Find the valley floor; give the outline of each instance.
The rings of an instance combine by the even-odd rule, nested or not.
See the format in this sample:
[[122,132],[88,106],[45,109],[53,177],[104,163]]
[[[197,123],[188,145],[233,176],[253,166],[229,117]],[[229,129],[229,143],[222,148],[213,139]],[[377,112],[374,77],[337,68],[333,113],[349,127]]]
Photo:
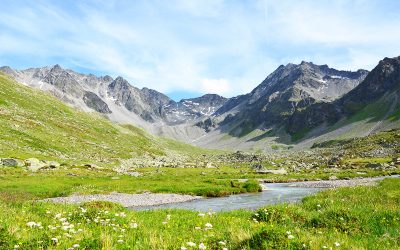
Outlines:
[[[12,168],[1,169],[0,196],[0,249],[177,249],[347,249],[396,249],[400,247],[400,178],[381,180],[378,186],[351,187],[328,190],[303,199],[301,203],[267,206],[255,212],[244,210],[202,213],[191,211],[171,209],[148,211],[130,211],[115,203],[95,201],[79,205],[68,205],[37,201],[47,197],[67,196],[76,192],[89,194],[98,193],[108,193],[114,191],[130,193],[150,192],[195,194],[205,196],[218,196],[235,193],[258,191],[255,181],[242,182],[233,180],[261,178],[276,181],[293,181],[293,178],[328,179],[331,173],[322,172],[292,174],[281,176],[262,175],[240,168],[222,167],[218,169],[195,169],[145,168],[140,170],[141,177],[118,175],[110,170],[94,171],[80,168],[72,169],[45,170],[34,173]],[[340,178],[358,175],[359,170],[344,170],[336,175]],[[385,175],[389,172],[365,170],[363,176]]]

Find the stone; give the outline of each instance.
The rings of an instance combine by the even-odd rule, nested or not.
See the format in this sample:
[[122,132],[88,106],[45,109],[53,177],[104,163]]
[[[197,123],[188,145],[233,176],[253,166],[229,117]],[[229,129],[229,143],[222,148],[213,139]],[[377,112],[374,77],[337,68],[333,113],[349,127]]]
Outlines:
[[286,175],[287,173],[287,171],[285,169],[281,168],[282,169],[275,170],[271,170],[265,169],[267,170],[260,170],[256,172],[259,174],[271,174]]
[[338,177],[336,176],[331,176],[330,175],[329,180],[338,180]]
[[28,169],[29,170],[35,172],[47,166],[46,165],[46,164],[38,159],[34,158],[30,158],[25,160],[25,165]]
[[96,169],[100,170],[103,168],[101,167],[100,167],[95,164],[89,163],[90,164],[85,164],[84,167],[91,169]]
[[254,164],[252,167],[253,170],[260,171],[265,171],[266,169],[260,164]]
[[20,167],[24,166],[24,162],[18,159],[10,158],[4,158],[6,159],[1,159],[1,163],[3,166],[10,167]]
[[140,177],[142,174],[138,172],[126,172],[126,174],[134,177]]
[[56,168],[60,167],[60,163],[59,163],[56,161],[50,161],[48,162],[47,163],[48,167],[51,168]]
[[208,162],[206,166],[206,168],[216,168],[212,162]]

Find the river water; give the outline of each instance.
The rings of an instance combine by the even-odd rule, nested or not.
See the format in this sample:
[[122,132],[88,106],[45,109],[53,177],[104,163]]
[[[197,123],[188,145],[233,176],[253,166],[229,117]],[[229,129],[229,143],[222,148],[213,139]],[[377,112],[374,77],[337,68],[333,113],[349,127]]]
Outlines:
[[200,199],[192,201],[179,203],[167,204],[155,206],[135,207],[130,209],[139,210],[164,209],[173,208],[191,210],[203,212],[206,212],[210,210],[215,211],[227,211],[241,209],[248,209],[253,210],[266,205],[288,202],[295,202],[299,201],[306,196],[313,194],[321,190],[321,188],[313,188],[291,187],[289,183],[273,183],[269,184],[263,184],[265,191],[258,193],[251,193],[227,196],[227,197]]

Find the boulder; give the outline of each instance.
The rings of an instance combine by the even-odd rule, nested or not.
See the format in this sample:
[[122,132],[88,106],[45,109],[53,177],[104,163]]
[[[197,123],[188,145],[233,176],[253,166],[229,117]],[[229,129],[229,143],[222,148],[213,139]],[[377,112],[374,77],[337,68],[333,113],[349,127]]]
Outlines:
[[90,169],[94,169],[99,170],[103,169],[103,168],[96,165],[97,164],[87,163],[89,164],[85,164],[84,167]]
[[256,172],[259,174],[271,174],[286,175],[287,173],[288,172],[284,169],[282,168],[280,169],[275,170],[271,170],[265,169],[267,170],[260,170]]
[[1,165],[8,167],[20,167],[24,166],[24,162],[18,159],[10,158],[4,158],[6,159],[1,159]]
[[50,168],[56,168],[60,167],[60,163],[59,163],[56,161],[49,161],[45,163],[47,164],[46,165]]
[[265,171],[266,169],[260,164],[254,164],[252,167],[253,170],[258,171]]
[[134,177],[140,177],[142,174],[138,172],[126,172],[126,174]]
[[38,159],[34,158],[30,158],[25,160],[25,165],[28,169],[29,170],[35,172],[47,166],[46,165],[46,164]]
[[206,166],[206,168],[216,168],[212,162],[208,162]]

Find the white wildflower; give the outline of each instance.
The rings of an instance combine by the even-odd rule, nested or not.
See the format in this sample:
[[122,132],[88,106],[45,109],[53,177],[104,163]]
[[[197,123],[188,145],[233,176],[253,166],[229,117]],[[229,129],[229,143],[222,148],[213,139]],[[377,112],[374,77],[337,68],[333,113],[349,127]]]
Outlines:
[[78,244],[75,244],[74,243],[73,248],[77,248],[81,245]]
[[206,223],[205,226],[207,228],[212,228],[213,227],[212,224],[208,223]]
[[123,243],[125,241],[121,239],[120,239],[116,241],[118,242],[116,243]]
[[195,247],[197,245],[193,242],[187,242],[187,245],[191,247]]
[[226,242],[222,241],[217,242],[221,245],[226,245]]
[[134,228],[134,229],[138,228],[138,224],[136,223],[131,223],[130,226],[130,228]]
[[28,222],[26,225],[31,228],[38,226],[39,225],[35,222],[31,221],[32,222]]
[[187,250],[187,248],[183,246],[179,249],[183,250]]
[[202,243],[200,243],[199,246],[199,250],[205,250],[206,248],[206,246]]
[[166,221],[163,221],[162,224],[165,225],[169,222]]
[[19,249],[20,246],[18,245],[14,245],[14,249]]
[[56,238],[51,238],[52,242],[53,240],[53,243],[57,244],[55,243],[58,243],[58,239]]
[[206,215],[203,213],[199,213],[198,216],[203,217]]
[[288,234],[288,239],[294,239],[295,237],[294,236],[290,234],[289,236]]
[[289,235],[292,233],[290,231],[286,231],[286,234]]
[[340,243],[339,242],[335,242],[334,244],[336,247],[340,247]]

